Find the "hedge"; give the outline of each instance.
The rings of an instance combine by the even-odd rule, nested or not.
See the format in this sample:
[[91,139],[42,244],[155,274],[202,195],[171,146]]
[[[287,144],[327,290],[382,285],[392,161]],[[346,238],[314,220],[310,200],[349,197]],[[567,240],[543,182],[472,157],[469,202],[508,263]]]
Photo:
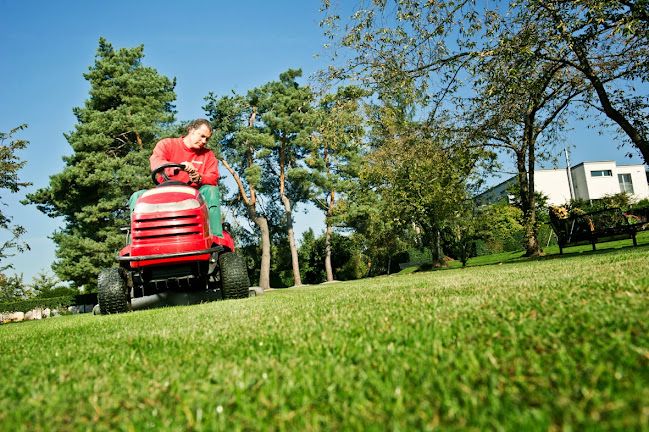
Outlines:
[[63,306],[69,306],[75,304],[75,295],[68,295],[70,296],[65,296],[50,298],[37,298],[5,303],[0,303],[0,313],[22,312],[25,313],[37,308],[48,308],[52,309],[59,308]]

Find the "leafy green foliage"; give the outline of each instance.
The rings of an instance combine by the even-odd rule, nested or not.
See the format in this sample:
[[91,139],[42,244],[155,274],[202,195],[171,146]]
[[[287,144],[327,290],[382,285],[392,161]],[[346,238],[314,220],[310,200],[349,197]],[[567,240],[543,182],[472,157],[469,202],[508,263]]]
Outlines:
[[306,162],[312,169],[311,174],[316,191],[315,203],[325,212],[327,225],[336,224],[335,214],[339,208],[336,195],[343,199],[358,177],[363,153],[363,145],[361,141],[365,133],[364,127],[365,121],[362,114],[361,98],[369,94],[356,86],[340,87],[335,94],[327,94],[320,101],[316,114],[317,129],[313,137],[315,144]]
[[40,271],[32,280],[32,283],[28,286],[31,288],[32,292],[36,298],[51,298],[69,296],[73,296],[79,294],[79,290],[60,285],[62,283],[56,277],[49,274],[44,271]]
[[392,260],[395,265],[409,262],[419,264],[426,264],[432,262],[432,254],[430,248],[424,247],[413,247],[406,250],[400,252],[392,256]]
[[610,122],[614,123],[643,156],[645,162],[649,161],[649,129],[647,118],[649,107],[646,96],[638,91],[637,82],[649,79],[649,68],[646,63],[637,59],[649,56],[649,23],[646,0],[615,1],[605,0],[582,0],[574,2],[528,0],[514,3],[515,7],[521,7],[545,34],[543,56],[556,64],[569,65],[591,87],[587,96],[587,106],[595,107],[597,113],[602,114]]
[[374,275],[387,273],[390,263],[390,257],[396,253],[409,247],[417,242],[417,235],[410,226],[404,226],[389,214],[388,203],[381,199],[381,195],[375,191],[370,183],[361,179],[349,192],[347,197],[342,201],[341,207],[345,210],[340,212],[344,217],[344,227],[354,231],[353,237],[363,254],[367,259],[370,266],[370,274]]
[[481,210],[479,218],[481,230],[481,239],[477,244],[476,255],[487,255],[520,250],[523,248],[524,230],[522,223],[522,209],[502,202],[500,203],[491,205]]
[[354,79],[378,91],[378,97],[414,104],[414,111],[429,117],[428,122],[434,124],[444,117],[463,119],[464,124],[454,126],[455,133],[472,135],[475,139],[464,142],[473,146],[477,141],[492,148],[510,150],[515,158],[519,177],[528,255],[543,253],[538,240],[533,176],[537,159],[550,157],[548,149],[560,139],[570,118],[575,118],[571,108],[576,104],[601,111],[625,133],[647,160],[649,155],[646,96],[638,93],[635,84],[649,77],[647,63],[636,60],[648,56],[646,1],[613,2],[600,0],[566,1],[524,0],[506,3],[502,9],[498,3],[397,0],[358,2],[345,17],[340,1],[322,0],[324,16],[321,25],[331,42],[327,46],[335,65],[321,72],[323,80]]
[[53,297],[43,297],[20,300],[9,302],[0,302],[0,312],[21,312],[25,313],[34,309],[40,308],[45,309],[47,308],[52,309],[60,309],[74,304],[75,294],[69,294]]
[[[215,129],[214,135],[218,143],[222,161],[239,186],[235,197],[228,199],[245,208],[247,215],[260,231],[262,254],[260,277],[260,285],[264,288],[270,287],[271,253],[271,236],[272,226],[284,225],[293,257],[292,262],[295,284],[299,284],[299,268],[293,232],[292,206],[308,198],[310,184],[303,160],[310,146],[310,135],[313,128],[312,111],[313,94],[309,86],[300,86],[296,81],[302,74],[301,70],[290,69],[281,74],[278,81],[272,81],[250,91],[246,96],[238,95],[218,97],[211,92],[206,99],[207,103],[204,108]],[[285,210],[282,218],[271,218],[279,204]]]
[[325,263],[326,277],[329,282],[335,280],[332,261],[332,238],[333,226],[342,224],[346,210],[345,201],[358,179],[364,146],[361,141],[365,133],[361,99],[370,94],[356,86],[339,87],[336,93],[323,96],[315,113],[317,128],[312,137],[314,144],[310,156],[304,161],[311,168],[310,177],[314,187],[313,202],[324,212],[327,229],[325,237]]
[[65,136],[74,152],[69,156],[64,157],[65,167],[61,173],[51,176],[49,186],[27,196],[27,202],[34,204],[45,214],[52,217],[63,217],[65,227],[52,235],[57,248],[53,269],[62,280],[72,281],[75,287],[86,286],[87,291],[94,289],[99,269],[114,265],[114,257],[125,241],[119,233],[119,227],[129,224],[128,199],[133,192],[150,186],[149,157],[164,128],[174,121],[174,81],[158,74],[156,70],[142,64],[143,46],[116,49],[101,37],[94,64],[83,77],[90,83],[90,97],[83,106],[73,110],[78,122],[73,131]]
[[[363,277],[367,269],[367,265],[353,237],[336,234],[332,234],[330,243],[333,280],[351,280]],[[304,233],[299,250],[302,278],[305,283],[311,284],[324,283],[327,279],[325,266],[326,250],[326,234],[316,237],[311,229]]]
[[[25,129],[28,125],[22,125],[13,129],[8,133],[0,132],[0,190],[6,190],[11,193],[15,193],[26,187],[33,183],[23,181],[20,179],[19,172],[27,162],[21,160],[17,152],[27,147],[30,142],[20,139],[16,139],[13,135]],[[8,231],[11,238],[0,245],[0,272],[12,267],[11,265],[3,264],[1,261],[7,258],[13,256],[14,252],[22,252],[29,249],[29,245],[19,239],[27,231],[20,225],[16,224],[12,224],[13,217],[0,208],[0,230]],[[0,207],[6,206],[6,202],[0,201]]]
[[[582,200],[578,199],[572,200],[567,204],[566,208],[569,210],[579,209],[586,212],[590,212],[612,208],[620,208],[624,211],[628,210],[632,205],[633,197],[627,193],[623,192],[621,193],[606,195],[599,199],[589,200]],[[637,208],[642,208],[643,205],[640,201],[640,206]],[[638,206],[634,205],[633,206],[635,208]]]
[[433,264],[444,265],[440,244],[440,231],[468,198],[467,181],[473,172],[478,156],[470,147],[453,146],[450,139],[440,129],[432,130],[432,126],[410,126],[406,128],[399,128],[393,132],[381,146],[368,155],[362,174],[368,182],[376,187],[385,203],[388,217],[394,220],[396,224],[405,227],[415,225],[421,228],[433,251]]
[[304,159],[312,145],[311,136],[314,126],[312,106],[315,97],[310,87],[298,85],[297,80],[302,74],[301,70],[290,69],[280,74],[279,81],[270,82],[255,90],[256,97],[258,97],[262,120],[274,141],[274,145],[265,163],[266,178],[273,179],[277,188],[273,193],[283,205],[285,212],[285,219],[291,255],[291,261],[295,285],[301,285],[299,261],[293,227],[293,206],[309,199],[310,182],[304,170]]
[[480,239],[484,236],[484,232],[479,221],[480,213],[471,206],[464,207],[466,208],[459,207],[455,217],[444,228],[443,233],[443,237],[444,246],[449,250],[452,257],[460,260],[463,266],[466,266],[468,259],[476,255],[476,241]]
[[7,303],[17,301],[31,296],[31,293],[23,282],[23,278],[22,274],[18,275],[7,276],[1,273],[0,274],[0,303]]
[[271,251],[271,234],[267,215],[268,211],[264,207],[259,192],[262,187],[262,172],[259,157],[266,157],[273,142],[270,136],[265,131],[259,118],[256,101],[239,95],[218,97],[211,92],[205,99],[207,103],[204,108],[214,127],[214,136],[218,145],[217,153],[223,164],[234,178],[238,186],[234,196],[226,197],[223,202],[229,202],[234,209],[243,208],[247,216],[254,224],[253,229],[258,238],[244,229],[237,228],[238,237],[245,239],[244,244],[239,243],[248,261],[255,273],[250,275],[253,282],[257,280],[262,289],[270,289]]
[[635,209],[642,209],[644,210],[649,209],[649,198],[645,198],[632,205],[632,208]]

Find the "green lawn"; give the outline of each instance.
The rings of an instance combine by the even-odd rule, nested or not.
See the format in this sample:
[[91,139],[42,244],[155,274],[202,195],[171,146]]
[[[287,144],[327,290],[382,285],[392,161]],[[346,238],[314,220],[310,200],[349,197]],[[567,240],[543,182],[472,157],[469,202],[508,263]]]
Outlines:
[[449,429],[498,430],[649,430],[649,246],[603,249],[599,251],[548,256],[534,260],[484,261],[473,267],[368,279],[359,281],[272,291],[262,297],[101,317],[82,315],[0,326],[0,430],[414,430]]

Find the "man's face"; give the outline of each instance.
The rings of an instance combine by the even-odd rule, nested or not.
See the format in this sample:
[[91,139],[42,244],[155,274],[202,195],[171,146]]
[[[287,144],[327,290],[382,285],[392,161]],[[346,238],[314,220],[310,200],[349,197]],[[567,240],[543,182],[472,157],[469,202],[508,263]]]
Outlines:
[[205,146],[211,135],[211,133],[209,129],[206,125],[202,124],[198,128],[190,130],[187,136],[185,141],[188,148],[193,150],[197,150]]

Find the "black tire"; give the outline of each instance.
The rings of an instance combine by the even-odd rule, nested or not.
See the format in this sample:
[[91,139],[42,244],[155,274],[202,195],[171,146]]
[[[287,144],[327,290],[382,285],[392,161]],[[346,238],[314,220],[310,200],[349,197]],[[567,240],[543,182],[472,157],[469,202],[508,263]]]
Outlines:
[[129,301],[124,271],[121,267],[101,270],[98,276],[98,300],[100,311],[102,315],[121,313],[129,311],[128,305]]
[[249,297],[249,292],[250,282],[248,276],[247,269],[244,261],[240,256],[233,252],[224,252],[219,257],[219,262],[221,275],[222,299],[236,299]]

